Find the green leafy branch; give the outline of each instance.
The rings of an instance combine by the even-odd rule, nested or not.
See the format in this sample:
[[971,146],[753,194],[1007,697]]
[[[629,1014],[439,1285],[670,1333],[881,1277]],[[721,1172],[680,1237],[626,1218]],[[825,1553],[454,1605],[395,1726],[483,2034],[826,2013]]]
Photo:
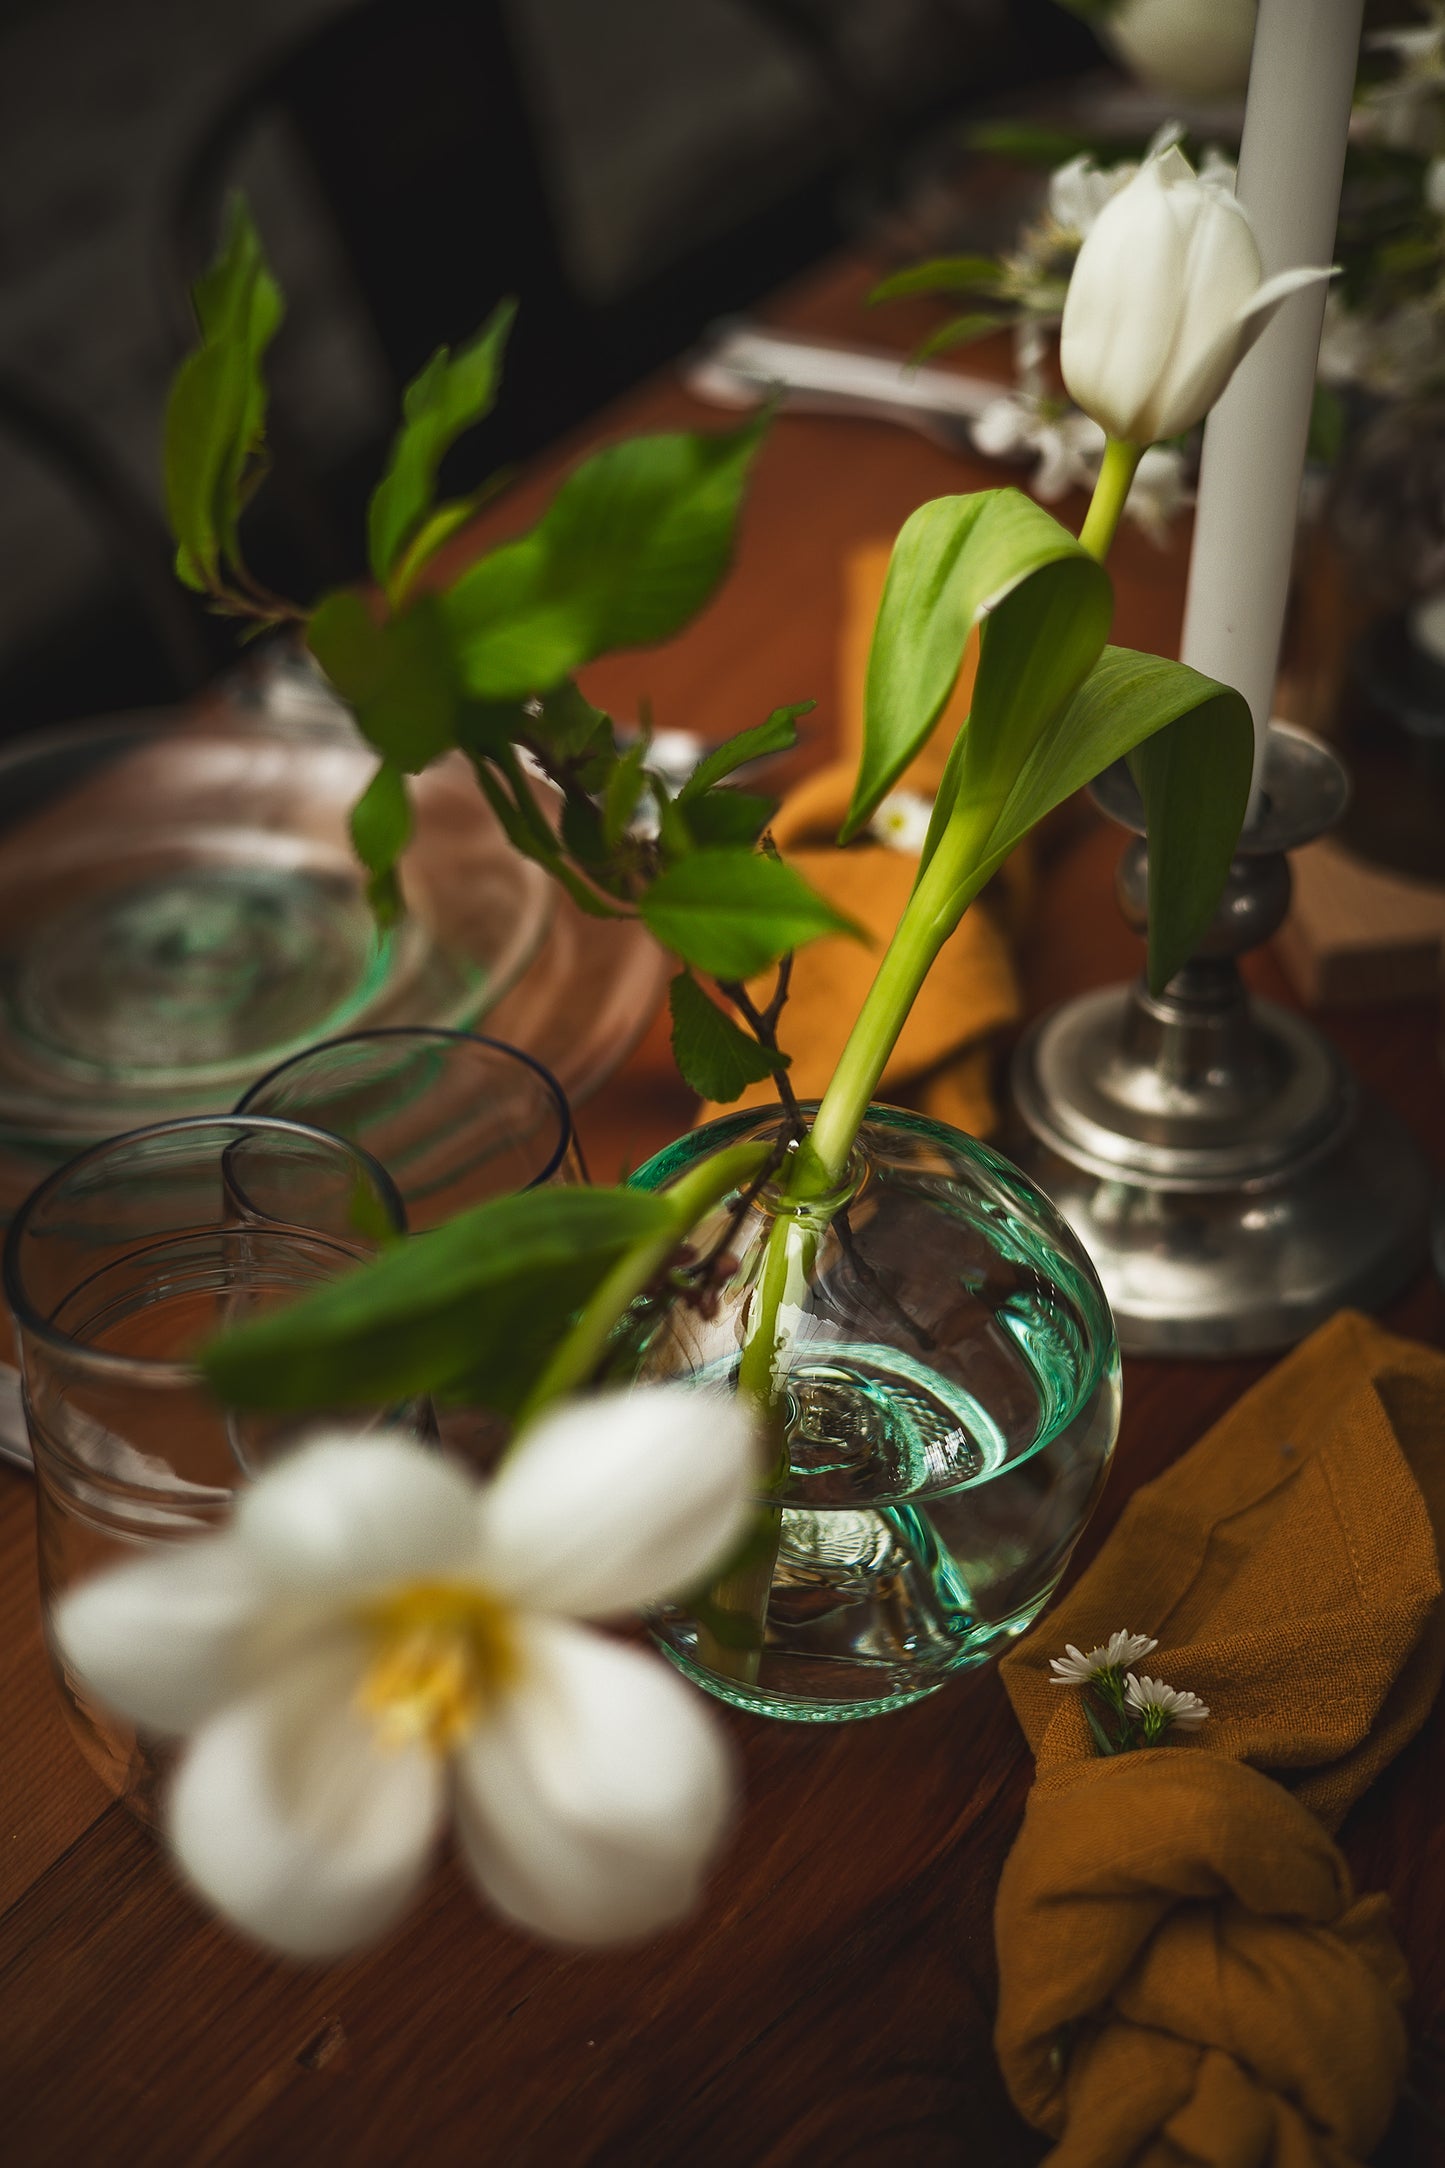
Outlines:
[[[414,830],[407,778],[460,751],[506,836],[591,915],[640,918],[685,967],[673,994],[674,1044],[683,1073],[709,1098],[728,1098],[785,1066],[772,1013],[759,1041],[743,981],[782,962],[799,941],[855,929],[787,866],[759,850],[776,802],[733,782],[743,764],[788,751],[811,701],[786,706],[709,753],[675,793],[649,768],[650,729],[629,738],[579,690],[575,673],[602,655],[671,638],[710,600],[730,564],[747,479],[768,425],[766,416],[730,433],[663,433],[610,444],[572,470],[531,529],[472,559],[448,583],[438,577],[437,554],[498,483],[461,498],[438,499],[446,454],[495,407],[515,304],[503,300],[469,343],[435,353],[404,392],[401,420],[366,516],[373,594],[337,588],[305,609],[270,594],[247,569],[239,540],[243,513],[265,472],[266,354],[283,301],[243,201],[235,200],[221,253],[194,290],[200,344],[176,376],[166,419],[167,490],[180,574],[220,612],[264,623],[299,620],[311,650],[379,756],[378,771],[353,812],[352,834],[378,920],[389,923],[404,908],[398,865]],[[720,1007],[696,974],[726,986]]]

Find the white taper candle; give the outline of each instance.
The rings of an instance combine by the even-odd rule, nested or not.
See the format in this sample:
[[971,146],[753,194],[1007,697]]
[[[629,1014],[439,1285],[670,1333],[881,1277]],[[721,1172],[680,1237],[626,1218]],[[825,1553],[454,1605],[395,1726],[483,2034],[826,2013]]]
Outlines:
[[[1239,689],[1248,701],[1255,724],[1254,815],[1278,666],[1325,296],[1321,285],[1288,298],[1240,366],[1206,422],[1181,655],[1193,668]],[[1331,263],[1364,0],[1260,0],[1236,190],[1251,216],[1266,277],[1293,265]]]

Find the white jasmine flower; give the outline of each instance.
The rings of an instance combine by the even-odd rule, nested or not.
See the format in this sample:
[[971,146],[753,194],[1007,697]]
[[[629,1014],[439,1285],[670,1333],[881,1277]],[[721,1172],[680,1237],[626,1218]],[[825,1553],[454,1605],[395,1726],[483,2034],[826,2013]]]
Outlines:
[[281,1460],[240,1497],[231,1526],[219,1535],[155,1551],[79,1585],[57,1607],[59,1649],[101,1700],[149,1731],[185,1739],[167,1802],[168,1835],[182,1870],[203,1897],[260,1942],[298,1959],[331,1957],[388,1929],[402,1914],[450,1817],[469,1873],[502,1912],[540,1935],[588,1944],[639,1937],[688,1911],[729,1816],[733,1785],[725,1745],[701,1698],[658,1658],[583,1626],[695,1584],[734,1545],[747,1520],[754,1459],[749,1419],[737,1400],[671,1385],[573,1402],[540,1418],[490,1484],[402,1435],[326,1435]]
[[1434,24],[1385,28],[1367,33],[1363,41],[1365,49],[1391,52],[1404,67],[1421,73],[1445,71],[1445,23],[1438,15]]
[[1378,315],[1352,311],[1332,293],[1327,301],[1317,372],[1324,383],[1335,386],[1355,384],[1384,397],[1409,397],[1432,386],[1440,374],[1442,342],[1445,326],[1439,304],[1425,298],[1409,301]]
[[1158,1647],[1157,1639],[1116,1630],[1107,1643],[1084,1654],[1074,1645],[1066,1645],[1066,1657],[1051,1659],[1051,1669],[1055,1675],[1050,1683],[1060,1685],[1086,1685],[1106,1672],[1117,1672],[1137,1662]]
[[1364,41],[1365,48],[1389,53],[1398,65],[1398,72],[1388,81],[1370,84],[1358,101],[1370,134],[1388,146],[1430,157],[1442,149],[1442,99],[1445,95],[1445,11],[1437,2],[1430,10],[1433,20],[1427,24],[1384,29],[1369,34]]
[[1193,492],[1186,479],[1186,464],[1183,454],[1175,446],[1155,445],[1145,450],[1134,475],[1124,512],[1159,547],[1166,546],[1172,521],[1193,501]]
[[1047,198],[1049,215],[1058,227],[1081,238],[1090,231],[1105,206],[1133,177],[1138,168],[1135,161],[1127,161],[1114,166],[1101,168],[1089,154],[1080,154],[1054,170],[1050,177]]
[[971,425],[971,441],[986,457],[1012,459],[1032,456],[1038,461],[1029,485],[1041,502],[1053,503],[1073,488],[1090,489],[1104,442],[1103,433],[1087,416],[1057,400],[1022,391],[1005,394],[987,404]]
[[926,840],[932,813],[932,802],[923,795],[905,791],[895,791],[885,796],[869,825],[869,831],[877,840],[902,853],[912,856],[921,855]]
[[1225,184],[1217,164],[1196,175],[1176,144],[1146,160],[1128,184],[1105,205],[1079,251],[1064,306],[1060,342],[1061,373],[1072,398],[1115,438],[1143,446],[1181,434],[1204,416],[1223,390],[1244,353],[1288,295],[1330,276],[1328,269],[1295,268],[1266,279],[1248,215]]
[[1186,1690],[1177,1690],[1146,1675],[1137,1677],[1131,1673],[1125,1680],[1125,1700],[1129,1711],[1143,1722],[1146,1742],[1152,1742],[1172,1727],[1184,1731],[1197,1729],[1209,1716],[1209,1709],[1198,1696]]

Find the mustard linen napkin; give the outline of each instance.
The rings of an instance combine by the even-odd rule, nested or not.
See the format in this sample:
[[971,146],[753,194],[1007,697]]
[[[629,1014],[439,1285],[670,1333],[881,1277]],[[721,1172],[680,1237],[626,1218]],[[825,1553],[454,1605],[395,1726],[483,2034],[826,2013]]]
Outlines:
[[[835,842],[851,796],[862,735],[863,691],[872,627],[887,570],[889,546],[877,545],[855,552],[847,564],[840,675],[842,720],[839,758],[808,777],[785,799],[771,828],[777,847],[811,884],[869,932],[871,946],[843,937],[824,937],[798,953],[780,1034],[794,1091],[804,1100],[821,1097],[914,882],[917,859],[867,837],[840,853]],[[974,1134],[986,1134],[998,1120],[989,1078],[991,1038],[1022,1015],[1012,946],[1027,918],[1032,885],[1027,849],[1016,852],[946,945],[908,1019],[882,1079],[882,1097],[905,1095],[928,1115]],[[970,708],[977,642],[973,642],[937,731],[897,787],[932,799],[954,736]],[[766,1080],[746,1091],[735,1105],[772,1104],[778,1093]],[[773,980],[767,973],[750,990],[766,1002]],[[706,1107],[699,1119],[729,1110]]]
[[[1445,1356],[1394,1337],[1357,1313],[1341,1313],[1284,1361],[1160,1479],[1136,1492],[1096,1563],[1000,1669],[1037,1761],[1036,1781],[998,1892],[995,1923],[1001,1981],[996,2046],[1015,2105],[1057,2143],[1053,2168],[1345,2168],[1366,2160],[1385,2133],[1405,2070],[1407,1973],[1380,1895],[1357,1897],[1330,1831],[1425,1719],[1445,1665],[1438,1536],[1445,1519]],[[1157,1636],[1162,1647],[1138,1667],[1203,1696],[1212,1714],[1200,1733],[1114,1758],[1095,1758],[1077,1690],[1050,1685],[1049,1660],[1069,1643],[1088,1650],[1120,1628]]]

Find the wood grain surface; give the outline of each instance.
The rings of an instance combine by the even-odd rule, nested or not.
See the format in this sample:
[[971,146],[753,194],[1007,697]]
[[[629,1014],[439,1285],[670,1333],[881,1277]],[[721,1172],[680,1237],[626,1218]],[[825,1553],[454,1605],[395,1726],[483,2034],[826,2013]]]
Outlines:
[[[991,2053],[993,1889],[1024,1805],[1030,1761],[992,1669],[900,1714],[853,1727],[794,1727],[725,1714],[745,1766],[746,1806],[703,1909],[685,1929],[623,1955],[579,1956],[534,1946],[492,1920],[446,1864],[411,1921],[380,1950],[330,1970],[300,1970],[255,1955],[203,1915],[176,1886],[150,1836],[103,1794],[65,1735],[43,1657],[34,1586],[32,1500],[25,1478],[0,1471],[0,2160],[21,2164],[501,2163],[513,2168],[902,2164],[1021,2168],[1046,2150],[1009,2108]],[[764,448],[735,575],[714,607],[672,648],[598,666],[588,688],[624,715],[648,692],[658,721],[720,736],[787,700],[816,696],[819,747],[836,709],[842,564],[856,543],[888,536],[922,498],[997,481],[997,473],[875,424],[786,417]],[[1445,2113],[1445,1715],[1438,1714],[1351,1817],[1343,1840],[1362,1883],[1390,1890],[1416,1982],[1417,2092]],[[1133,972],[1139,959],[1110,901],[1117,837],[1088,826],[1049,869],[1025,966],[1031,1006]],[[1130,1491],[1192,1442],[1265,1366],[1129,1363],[1119,1457],[1080,1562],[1108,1531]],[[1346,1055],[1445,1165],[1445,1092],[1437,1049],[1439,1006],[1352,1011],[1328,1020]],[[603,1181],[682,1130],[692,1114],[658,1025],[580,1121],[595,1176]],[[1163,554],[1127,530],[1116,551],[1117,639],[1169,653],[1177,640],[1185,535]],[[837,265],[779,301],[779,320],[878,339],[858,310],[869,266]],[[710,419],[670,381],[651,386],[608,416],[604,431]],[[1379,2161],[1392,2168],[1445,2160],[1445,2142],[1422,2106],[1407,2100]],[[491,514],[483,533],[509,533],[530,518],[559,458],[528,478]],[[1400,1328],[1445,1341],[1445,1302],[1423,1281],[1392,1313]],[[906,347],[926,319],[896,312],[885,333]],[[1268,956],[1255,974],[1271,994],[1290,997]]]

